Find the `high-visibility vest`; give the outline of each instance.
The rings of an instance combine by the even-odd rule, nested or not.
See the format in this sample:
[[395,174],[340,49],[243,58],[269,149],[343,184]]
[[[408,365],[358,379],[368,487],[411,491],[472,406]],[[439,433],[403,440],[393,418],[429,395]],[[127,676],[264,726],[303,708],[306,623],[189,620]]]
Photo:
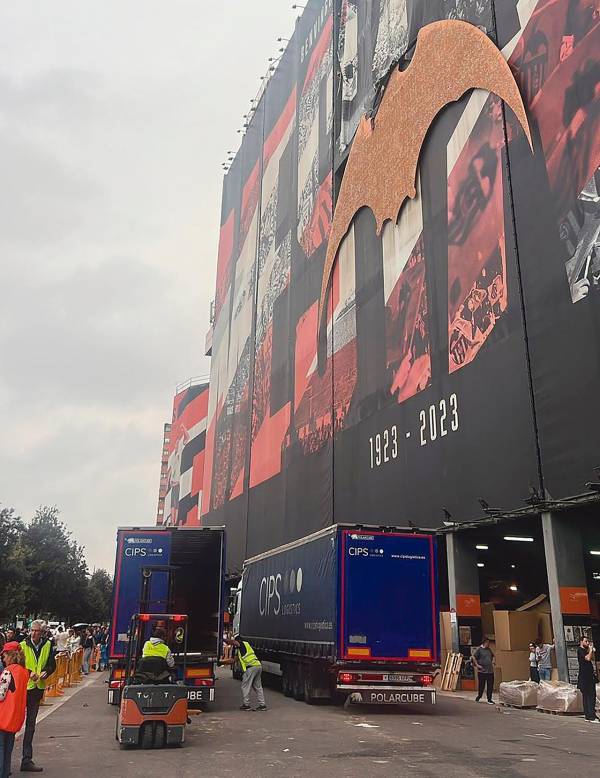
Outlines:
[[142,656],[145,657],[160,657],[166,660],[170,650],[168,646],[163,642],[158,643],[154,643],[149,640],[143,646]]
[[25,719],[29,673],[25,668],[17,664],[13,664],[6,667],[11,673],[15,687],[15,692],[8,691],[7,695],[0,704],[0,732],[16,733],[20,730]]
[[[248,667],[261,666],[261,663],[258,659],[254,651],[248,642],[244,641],[243,640],[242,645],[238,651],[238,658],[243,672],[245,672]],[[243,653],[241,652],[243,647]]]
[[[20,645],[25,655],[26,669],[32,673],[36,673],[38,676],[44,671],[50,656],[51,650],[51,646],[50,642],[46,640],[43,644],[38,657],[32,647],[24,640]],[[27,687],[28,690],[36,688],[43,690],[46,685],[45,680],[38,678],[38,681],[29,680]]]

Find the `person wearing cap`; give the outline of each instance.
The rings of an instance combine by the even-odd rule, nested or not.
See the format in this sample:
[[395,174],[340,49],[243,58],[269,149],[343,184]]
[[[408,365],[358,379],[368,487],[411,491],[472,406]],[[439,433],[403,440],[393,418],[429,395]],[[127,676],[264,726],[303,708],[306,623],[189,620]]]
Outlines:
[[26,721],[23,744],[21,772],[42,772],[44,768],[36,766],[33,760],[33,750],[32,746],[38,712],[46,684],[46,680],[56,669],[55,657],[51,642],[43,637],[45,623],[40,620],[34,620],[31,625],[30,636],[20,644],[25,656],[25,666],[30,672],[29,681],[27,687],[27,698]]
[[[243,639],[239,634],[233,638],[224,640],[226,644],[231,645],[237,648],[237,657],[243,673],[241,686],[242,698],[242,704],[239,710],[248,711],[252,710],[250,703],[250,692],[253,688],[258,702],[256,710],[261,711],[267,710],[261,678],[262,672],[262,666],[253,649],[249,643]],[[229,659],[221,659],[221,664],[228,665],[233,665],[236,661],[236,657]]]
[[2,649],[2,658],[4,669],[0,676],[0,778],[7,778],[11,773],[11,758],[16,734],[21,728],[25,719],[29,674],[25,667],[25,657],[18,642],[10,641],[5,643]]

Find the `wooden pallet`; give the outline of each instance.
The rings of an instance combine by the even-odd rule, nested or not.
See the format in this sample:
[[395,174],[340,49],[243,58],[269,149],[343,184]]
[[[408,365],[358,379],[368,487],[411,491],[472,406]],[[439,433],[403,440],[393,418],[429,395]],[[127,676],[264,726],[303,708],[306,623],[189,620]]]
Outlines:
[[511,704],[504,702],[497,703],[501,706],[518,710],[532,710],[536,709],[536,705],[528,706],[522,706]]
[[537,707],[536,709],[538,712],[548,714],[560,716],[574,716],[583,717],[583,712],[567,712],[550,710]]
[[462,653],[449,653],[447,657],[442,677],[441,686],[440,688],[445,691],[455,691],[458,684],[459,677],[463,659]]

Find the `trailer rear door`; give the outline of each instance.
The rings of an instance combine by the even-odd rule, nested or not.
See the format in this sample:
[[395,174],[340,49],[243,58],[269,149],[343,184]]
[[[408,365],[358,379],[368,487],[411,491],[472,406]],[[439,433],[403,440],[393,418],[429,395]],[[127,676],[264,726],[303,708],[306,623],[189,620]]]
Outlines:
[[435,565],[435,541],[431,536],[425,535],[356,532],[352,530],[341,530],[341,594],[340,655],[342,659],[368,661],[385,660],[418,663],[438,662],[438,614]]

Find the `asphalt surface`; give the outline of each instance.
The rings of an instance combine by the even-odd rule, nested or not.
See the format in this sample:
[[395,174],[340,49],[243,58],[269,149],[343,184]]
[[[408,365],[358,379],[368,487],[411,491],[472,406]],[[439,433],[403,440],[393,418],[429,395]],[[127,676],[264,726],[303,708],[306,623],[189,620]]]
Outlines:
[[[115,708],[106,704],[105,674],[90,676],[87,683],[57,707],[44,708],[34,742],[34,760],[44,767],[44,776],[87,775],[92,773],[126,778],[159,775],[175,778],[200,775],[218,778],[235,775],[243,778],[324,776],[328,778],[386,776],[434,776],[438,778],[509,778],[525,776],[555,776],[596,773],[600,748],[600,725],[585,724],[581,719],[490,706],[461,698],[439,697],[437,706],[424,710],[416,708],[311,706],[284,697],[280,692],[266,688],[268,712],[239,712],[239,685],[223,669],[217,689],[217,700],[209,711],[193,718],[183,748],[146,751],[135,749],[122,750],[115,740]],[[17,741],[13,758],[13,776],[18,774],[21,743]]]

